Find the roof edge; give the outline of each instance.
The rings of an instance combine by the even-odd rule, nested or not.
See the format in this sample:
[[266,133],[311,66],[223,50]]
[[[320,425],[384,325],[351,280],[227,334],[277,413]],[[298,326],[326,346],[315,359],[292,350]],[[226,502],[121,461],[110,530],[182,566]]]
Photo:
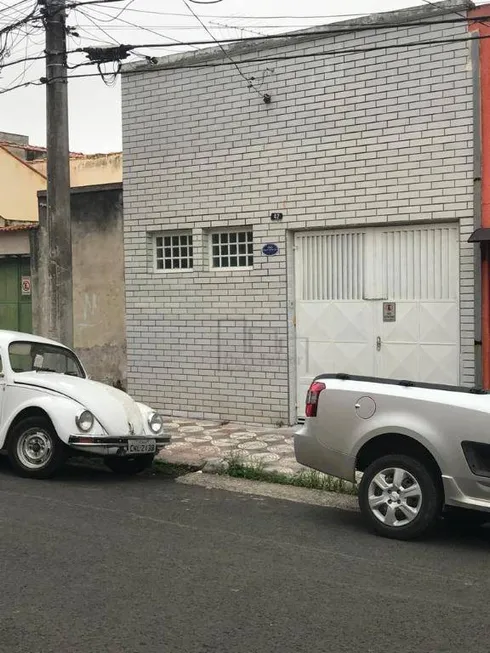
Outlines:
[[22,159],[11,152],[10,152],[8,148],[0,144],[0,150],[4,151],[8,155],[23,165],[36,175],[40,177],[45,181],[47,180],[47,176],[40,172],[32,166],[27,162]]
[[[93,192],[108,191],[115,191],[123,189],[123,182],[108,182],[110,183],[79,186],[72,186],[70,190],[71,195],[87,193]],[[43,198],[47,196],[47,190],[39,190],[37,193],[38,198]]]
[[[238,55],[256,51],[259,45],[262,50],[282,47],[290,44],[290,35],[296,35],[295,43],[323,38],[323,34],[318,34],[319,30],[327,37],[341,26],[347,32],[355,32],[356,28],[369,26],[382,28],[386,24],[411,22],[474,9],[476,4],[471,0],[445,0],[441,1],[393,11],[374,13],[363,17],[334,22],[302,30],[284,33],[283,38],[264,40],[258,39],[248,40],[243,43],[223,44],[226,55],[220,47],[204,48],[200,50],[159,57],[156,64],[149,64],[145,62],[139,62],[124,64],[122,68],[123,76],[130,71],[134,75],[138,70],[142,73],[159,70],[181,63],[196,64],[215,59],[224,59],[227,54]],[[310,34],[315,31],[314,37]]]

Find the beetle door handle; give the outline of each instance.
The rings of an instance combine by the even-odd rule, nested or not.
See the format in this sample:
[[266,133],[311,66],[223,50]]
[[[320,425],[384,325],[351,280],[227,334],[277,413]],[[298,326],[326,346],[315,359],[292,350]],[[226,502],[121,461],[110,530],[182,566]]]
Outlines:
[[381,338],[379,335],[376,340],[376,347],[377,351],[380,351],[381,349]]

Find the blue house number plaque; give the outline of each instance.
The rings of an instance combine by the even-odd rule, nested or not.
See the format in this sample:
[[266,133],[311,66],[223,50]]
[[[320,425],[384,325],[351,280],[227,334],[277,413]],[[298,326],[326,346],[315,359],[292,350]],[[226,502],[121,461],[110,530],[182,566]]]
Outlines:
[[268,243],[264,245],[262,249],[262,253],[266,256],[274,256],[278,254],[279,250],[278,246],[276,244],[272,243]]

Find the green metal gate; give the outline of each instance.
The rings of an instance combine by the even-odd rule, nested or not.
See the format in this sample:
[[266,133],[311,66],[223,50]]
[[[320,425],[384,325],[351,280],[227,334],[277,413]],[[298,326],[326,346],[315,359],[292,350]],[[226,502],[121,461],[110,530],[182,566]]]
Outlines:
[[30,262],[29,257],[6,257],[0,259],[0,329],[19,331],[30,333],[32,329],[31,279]]

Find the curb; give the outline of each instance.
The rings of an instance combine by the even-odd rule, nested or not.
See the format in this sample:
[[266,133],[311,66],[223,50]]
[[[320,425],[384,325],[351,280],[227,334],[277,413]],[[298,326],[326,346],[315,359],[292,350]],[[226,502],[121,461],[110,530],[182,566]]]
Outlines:
[[359,512],[357,497],[350,495],[308,488],[236,478],[225,475],[206,474],[200,471],[177,477],[176,482],[184,485],[199,486],[208,490],[220,490],[255,496],[260,496],[275,499],[283,500],[352,512]]
[[[231,478],[247,479],[255,481],[299,488],[312,489],[319,491],[348,496],[357,496],[356,484],[327,475],[317,471],[306,468],[292,474],[286,474],[259,468],[255,465],[240,461],[238,467],[225,458],[214,458],[206,461],[199,471],[205,474],[221,476],[227,476]],[[234,467],[230,473],[230,466]],[[355,481],[359,481],[358,474]]]

